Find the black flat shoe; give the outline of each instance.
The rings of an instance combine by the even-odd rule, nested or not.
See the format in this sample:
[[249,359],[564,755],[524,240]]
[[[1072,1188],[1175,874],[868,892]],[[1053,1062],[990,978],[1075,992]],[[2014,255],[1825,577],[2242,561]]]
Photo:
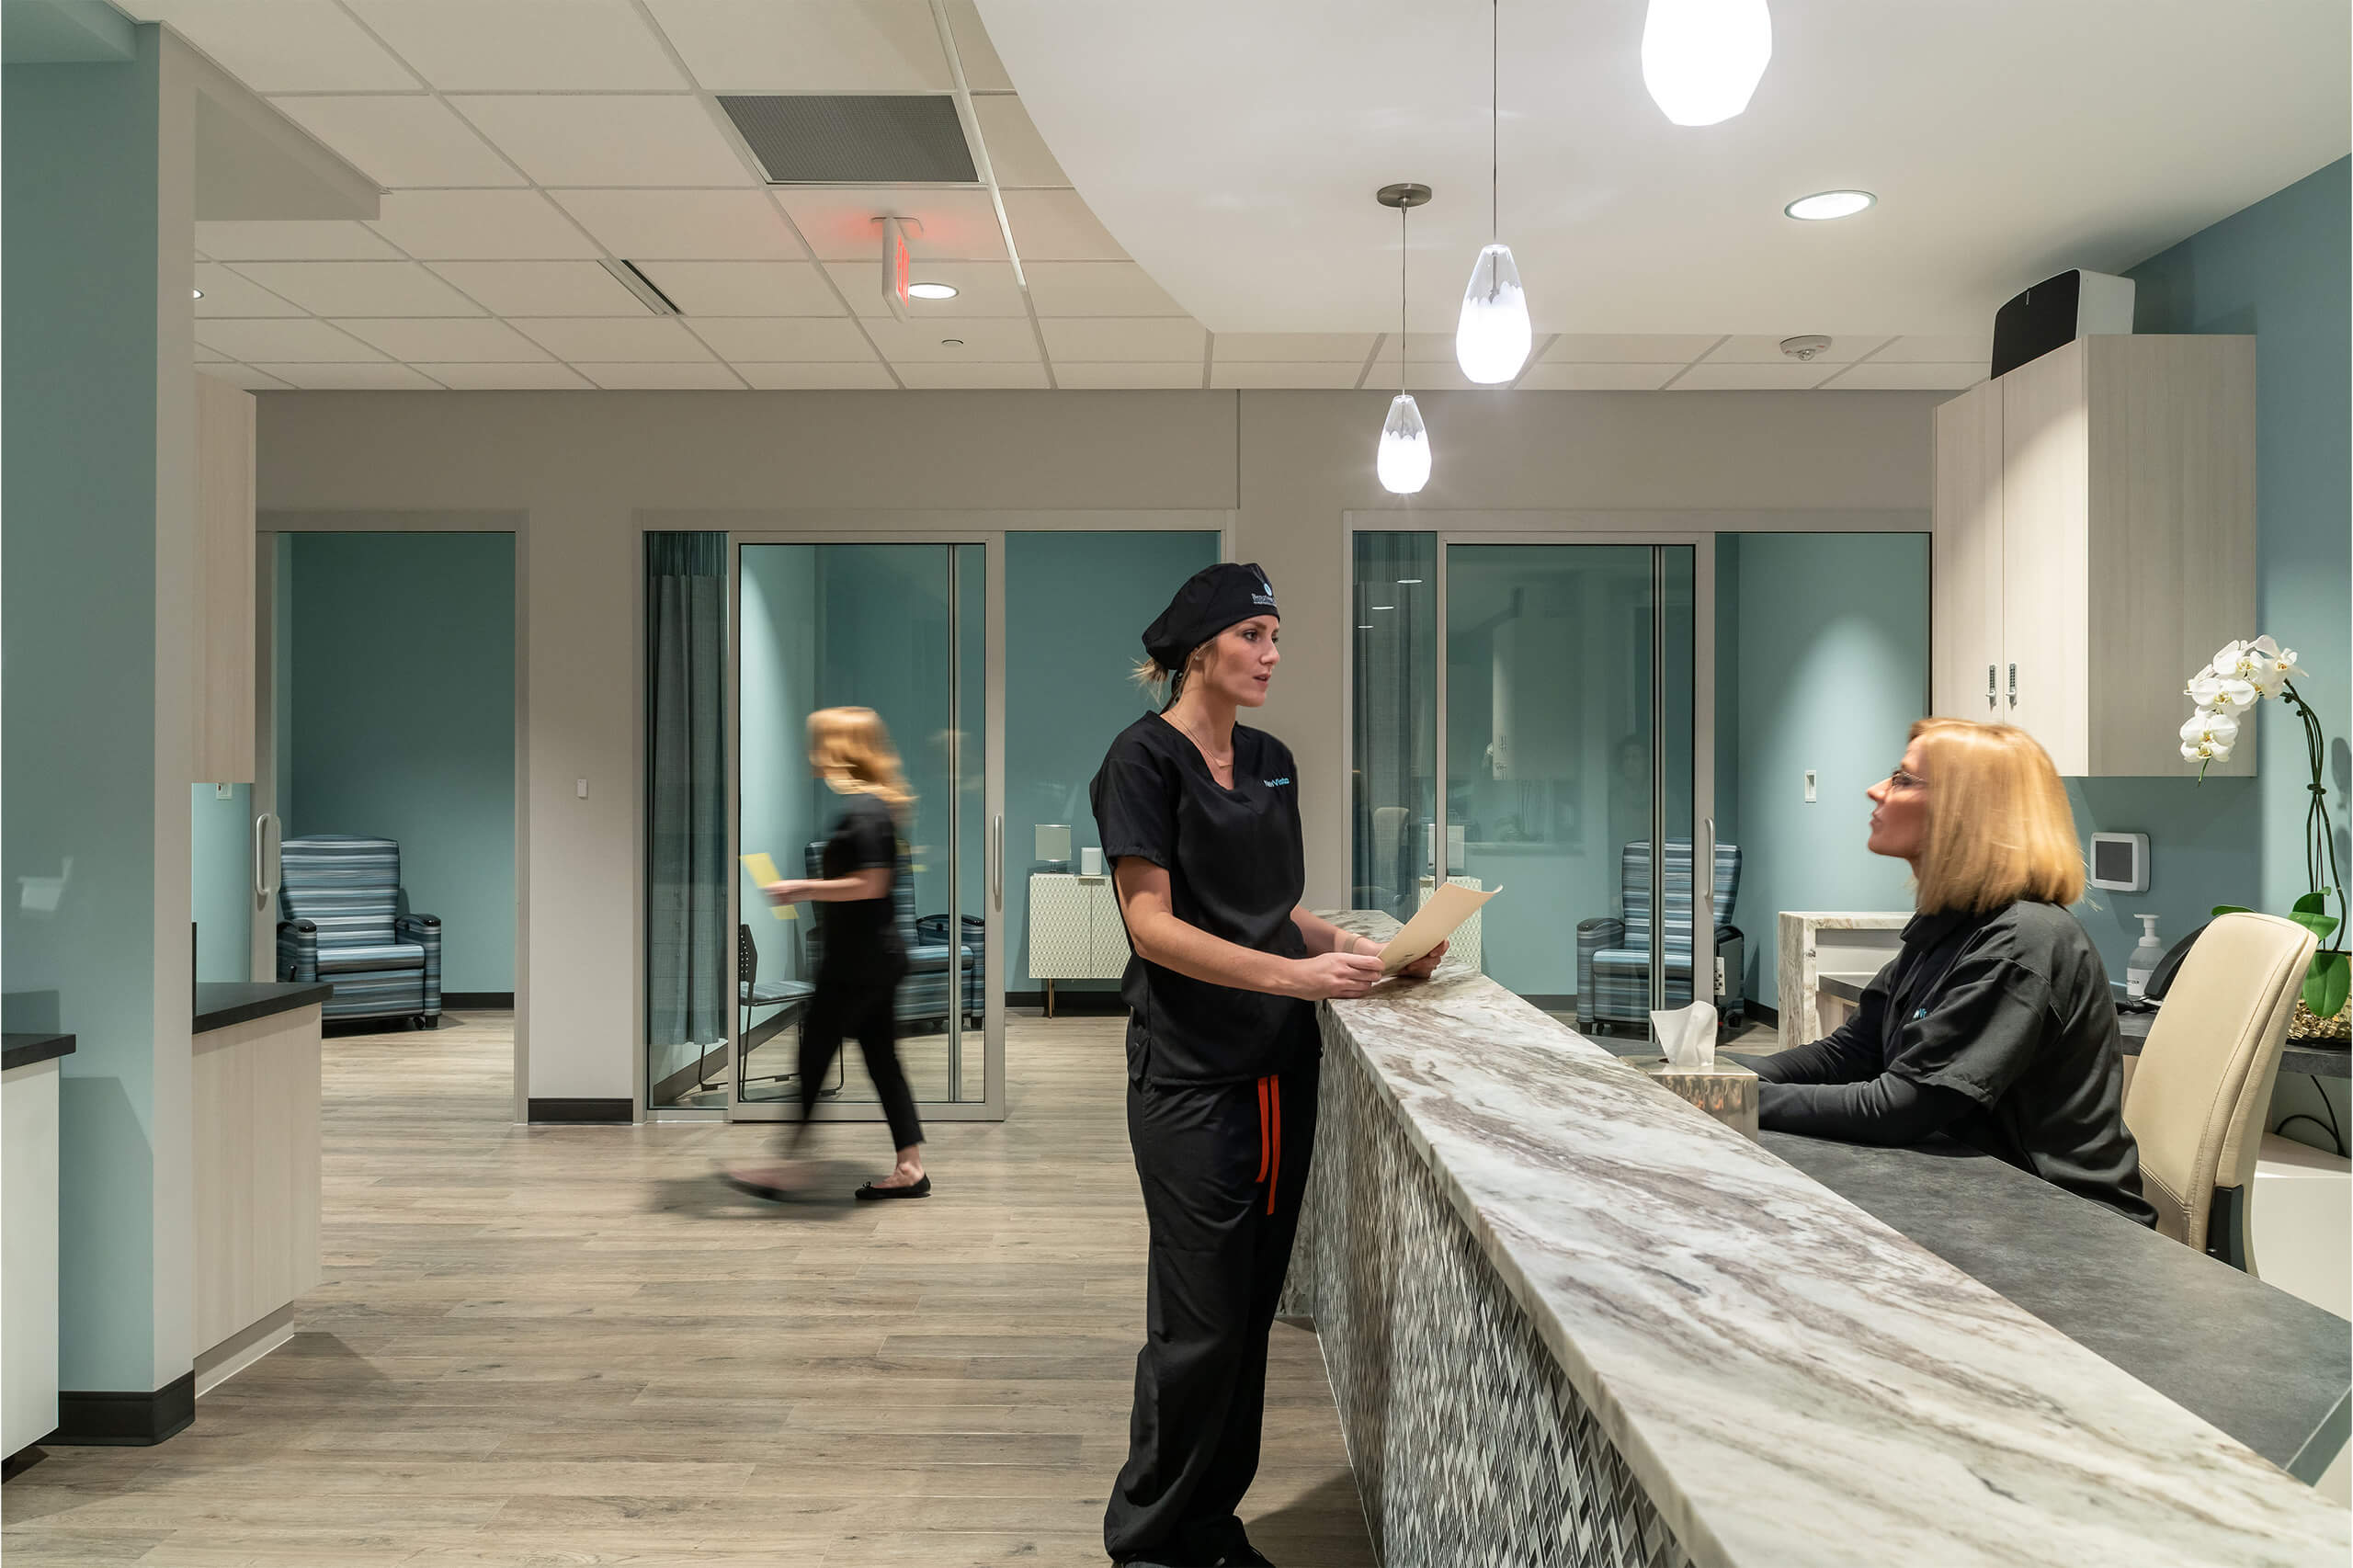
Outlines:
[[927,1173],[913,1184],[894,1187],[881,1187],[870,1181],[856,1190],[855,1197],[861,1200],[876,1200],[926,1198],[931,1194],[932,1187]]

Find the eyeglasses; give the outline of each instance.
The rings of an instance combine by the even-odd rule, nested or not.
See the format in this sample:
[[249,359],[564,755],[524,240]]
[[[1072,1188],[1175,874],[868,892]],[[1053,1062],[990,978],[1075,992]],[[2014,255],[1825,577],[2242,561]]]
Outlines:
[[1886,782],[1892,790],[1925,789],[1927,782],[1924,778],[1909,773],[1899,764],[1889,775]]

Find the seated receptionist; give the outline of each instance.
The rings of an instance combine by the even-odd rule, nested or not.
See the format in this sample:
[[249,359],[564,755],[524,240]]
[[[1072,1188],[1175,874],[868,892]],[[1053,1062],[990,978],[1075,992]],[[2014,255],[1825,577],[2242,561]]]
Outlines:
[[1869,849],[1912,864],[1918,914],[1904,929],[1900,954],[1868,985],[1856,1016],[1828,1037],[1755,1062],[1762,1128],[1871,1144],[1912,1143],[1941,1132],[2150,1225],[2155,1214],[2141,1194],[2136,1145],[2121,1120],[2122,1074],[2116,1010],[2101,958],[2067,906],[2083,893],[2084,877],[2069,805],[2048,754],[2025,732],[2005,725],[1932,718],[1915,724],[1901,767],[1871,789]]

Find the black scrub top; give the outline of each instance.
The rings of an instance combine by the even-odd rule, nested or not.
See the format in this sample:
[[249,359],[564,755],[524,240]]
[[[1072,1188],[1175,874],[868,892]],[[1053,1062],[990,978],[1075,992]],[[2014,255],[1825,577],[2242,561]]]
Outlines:
[[1916,1085],[1956,1092],[1961,1112],[1941,1129],[1952,1137],[2151,1226],[2156,1214],[2141,1194],[2136,1144],[2121,1120],[2122,1065],[2116,1010],[2103,962],[2078,921],[2063,907],[2023,900],[1988,914],[1949,911],[1916,915],[1904,929],[1900,953],[1866,988],[1856,1015],[1831,1036],[1755,1062],[1767,1082],[1801,1085],[1853,1084],[1890,1074]]
[[845,808],[825,844],[821,859],[821,878],[833,881],[880,867],[891,873],[884,896],[880,899],[819,903],[814,905],[823,949],[818,978],[823,983],[863,986],[893,984],[904,974],[907,961],[894,915],[899,860],[895,821],[886,802],[872,795],[855,792],[845,797]]
[[[1288,747],[1268,733],[1235,725],[1232,790],[1219,785],[1193,741],[1157,714],[1145,714],[1116,737],[1089,790],[1107,862],[1139,857],[1168,871],[1172,913],[1181,920],[1240,946],[1292,959],[1308,951],[1291,916],[1303,893],[1303,846],[1293,761]],[[1198,981],[1135,956],[1126,967],[1120,993],[1130,1010],[1128,1046],[1131,1078],[1157,1083],[1230,1083],[1280,1073],[1319,1051],[1313,1003]]]

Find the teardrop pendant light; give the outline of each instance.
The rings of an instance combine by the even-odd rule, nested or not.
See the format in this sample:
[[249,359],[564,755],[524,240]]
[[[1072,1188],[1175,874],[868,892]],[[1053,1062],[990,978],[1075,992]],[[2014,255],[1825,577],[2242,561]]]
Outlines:
[[[1525,294],[1511,250],[1497,238],[1480,251],[1462,300],[1456,340],[1457,361],[1468,380],[1483,385],[1501,384],[1518,377],[1532,347],[1532,332]],[[1491,233],[1499,233],[1499,0],[1491,0]]]
[[1772,28],[1767,0],[1649,0],[1641,53],[1644,84],[1669,121],[1685,126],[1707,126],[1735,117],[1745,110],[1772,56]]
[[1405,212],[1430,200],[1432,191],[1425,185],[1404,183],[1383,187],[1376,195],[1381,204],[1397,209],[1400,215],[1400,392],[1390,406],[1376,449],[1376,473],[1384,489],[1397,494],[1415,494],[1426,485],[1431,471],[1432,456],[1427,432],[1415,401],[1404,388],[1407,365]]

